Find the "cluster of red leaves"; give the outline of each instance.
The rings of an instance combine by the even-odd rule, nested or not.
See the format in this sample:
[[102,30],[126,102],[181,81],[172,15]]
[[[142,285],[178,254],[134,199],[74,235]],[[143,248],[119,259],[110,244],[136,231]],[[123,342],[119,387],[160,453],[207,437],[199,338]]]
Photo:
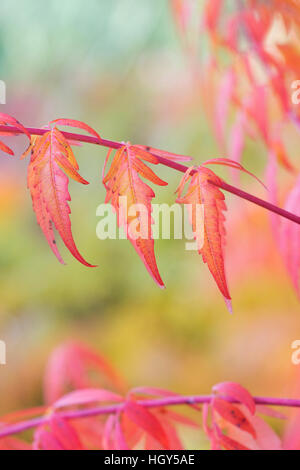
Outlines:
[[[0,419],[0,450],[7,450],[136,450],[181,450],[185,448],[181,435],[184,427],[192,428],[196,433],[202,428],[210,441],[213,449],[246,450],[257,450],[291,448],[300,448],[295,434],[299,427],[299,415],[291,424],[283,444],[275,432],[259,415],[265,415],[280,419],[286,418],[269,407],[256,406],[255,401],[246,389],[235,383],[223,383],[214,387],[210,400],[201,407],[185,398],[168,391],[144,387],[125,392],[124,382],[107,362],[95,352],[80,344],[72,342],[60,347],[53,353],[45,374],[45,406],[39,408],[8,415]],[[26,441],[14,436],[30,429],[34,429],[32,442]],[[186,405],[187,414],[174,412],[174,401]]]
[[[282,443],[277,435],[270,427],[258,414],[272,416],[284,420],[284,416],[268,408],[262,407],[257,407],[254,400],[247,390],[237,384],[231,383],[223,383],[214,387],[213,391],[215,395],[210,404],[203,406],[203,426],[211,441],[213,450],[220,450],[224,448],[227,450],[282,450]],[[237,404],[231,402],[234,400]]]
[[[78,251],[72,234],[69,203],[71,199],[68,188],[70,178],[83,185],[90,184],[78,173],[79,167],[72,149],[76,142],[68,139],[58,126],[70,126],[87,131],[98,143],[102,141],[98,133],[86,124],[73,120],[59,119],[51,122],[44,129],[44,135],[29,135],[27,130],[14,119],[4,114],[0,114],[0,124],[14,126],[17,134],[24,133],[30,138],[30,144],[23,157],[32,154],[28,168],[28,184],[37,220],[53,252],[62,264],[63,260],[58,250],[54,230],[56,229],[66,247],[77,260],[87,267],[94,267],[86,261]],[[132,244],[151,276],[159,287],[164,288],[164,284],[159,272],[154,251],[154,241],[152,231],[152,203],[155,193],[141,178],[159,186],[165,186],[169,184],[160,179],[146,163],[156,165],[162,162],[175,162],[190,161],[190,157],[179,155],[156,149],[127,143],[119,145],[106,175],[106,168],[112,153],[110,148],[103,170],[103,181],[107,194],[105,202],[111,204],[117,215],[119,227],[123,227],[128,239]],[[225,274],[224,251],[225,238],[224,215],[226,208],[223,194],[213,183],[220,185],[221,179],[205,166],[209,164],[224,165],[250,174],[239,163],[226,159],[216,159],[205,162],[201,167],[191,167],[184,176],[178,189],[178,203],[187,205],[190,212],[190,220],[195,238],[199,246],[199,252],[214,278],[225,300],[230,312],[232,311],[231,300]],[[191,177],[191,181],[188,192],[183,197],[184,187]],[[3,143],[2,150],[12,153]]]
[[[237,0],[230,2],[223,0],[207,0],[203,2],[196,0],[171,0],[177,23],[189,24],[188,13],[192,16],[197,4],[200,29],[209,37],[210,56],[205,64],[198,62],[202,72],[198,74],[206,113],[211,122],[221,151],[232,160],[241,162],[247,139],[258,140],[263,143],[267,153],[269,184],[273,189],[272,196],[273,202],[278,184],[274,172],[270,167],[279,165],[288,173],[293,188],[286,198],[285,209],[299,215],[300,193],[298,171],[291,159],[287,138],[287,130],[294,127],[297,133],[300,129],[300,108],[292,103],[293,82],[300,79],[299,55],[300,51],[300,3],[294,0]],[[300,228],[289,222],[278,220],[274,226],[276,230],[275,236],[295,289],[300,297]],[[181,28],[181,34],[187,34],[187,28]]]

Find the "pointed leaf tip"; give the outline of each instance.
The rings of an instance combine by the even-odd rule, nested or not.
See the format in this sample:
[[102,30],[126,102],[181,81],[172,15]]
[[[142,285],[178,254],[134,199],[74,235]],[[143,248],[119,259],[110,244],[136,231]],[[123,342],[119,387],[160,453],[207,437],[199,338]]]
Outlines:
[[235,314],[234,313],[233,311],[232,300],[230,299],[226,299],[226,298],[224,299],[228,310],[231,315]]
[[[222,181],[209,169],[200,165],[200,167],[190,167],[182,179],[177,192],[178,194],[177,203],[187,205],[189,213],[190,222],[193,229],[194,237],[198,244],[199,252],[203,260],[207,265],[217,285],[225,300],[228,310],[232,313],[231,299],[226,279],[224,255],[225,235],[226,233],[224,224],[225,220],[224,213],[227,209],[224,201],[225,197],[218,187]],[[185,185],[189,182],[189,185],[185,195],[184,193]],[[215,181],[216,185],[210,184]]]
[[119,227],[123,227],[128,239],[131,243],[144,264],[151,277],[161,289],[165,288],[159,272],[155,256],[154,247],[154,239],[152,233],[152,200],[155,196],[153,190],[140,177],[160,186],[166,185],[142,160],[152,163],[157,163],[156,158],[148,152],[136,146],[126,144],[118,150],[117,150],[112,160],[110,168],[105,176],[106,167],[112,151],[109,151],[105,162],[102,178],[103,183],[107,191],[106,202],[112,205],[117,214]]

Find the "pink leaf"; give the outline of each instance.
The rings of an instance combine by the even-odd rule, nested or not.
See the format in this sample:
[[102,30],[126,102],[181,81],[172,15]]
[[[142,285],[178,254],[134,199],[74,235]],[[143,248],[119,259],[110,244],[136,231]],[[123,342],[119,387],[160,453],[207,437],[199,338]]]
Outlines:
[[50,424],[51,430],[56,439],[60,442],[64,450],[83,450],[81,442],[75,430],[67,421],[60,418],[55,415],[51,416]]
[[230,159],[238,163],[241,163],[242,155],[244,149],[245,143],[245,115],[242,111],[237,114],[236,120],[233,126],[232,126],[229,138],[228,153]]
[[129,419],[145,432],[151,436],[162,445],[163,449],[170,449],[168,439],[166,434],[158,419],[149,411],[136,403],[132,401],[127,401],[125,405],[124,412]]
[[217,139],[221,150],[225,150],[226,146],[225,141],[225,132],[227,120],[227,117],[229,109],[230,101],[232,97],[235,86],[236,78],[233,68],[230,68],[226,73],[222,79],[217,100],[215,112],[215,126]]
[[70,341],[55,349],[50,358],[46,370],[44,384],[44,390],[46,403],[51,404],[60,399],[68,390],[73,389],[104,388],[103,385],[111,387],[115,390],[123,392],[126,387],[123,381],[109,363],[101,356],[96,352],[82,344],[74,341]]
[[240,429],[250,434],[255,438],[256,434],[255,430],[245,415],[238,406],[237,406],[219,398],[214,398],[212,402],[212,407],[214,412],[216,411],[222,418],[235,426]]
[[63,446],[59,442],[52,433],[42,428],[37,430],[35,433],[33,447],[34,450],[43,450],[60,451],[64,450]]
[[76,406],[96,403],[97,402],[117,402],[122,401],[122,397],[112,392],[102,389],[84,389],[82,390],[74,391],[59,400],[54,404],[54,408],[59,409],[57,408],[62,408],[72,406]]
[[[299,225],[285,219],[281,221],[280,242],[280,247],[286,267],[298,296],[300,296],[300,287],[299,283],[300,277],[300,229]],[[299,206],[300,208],[300,178],[298,178],[296,184],[288,196],[285,206],[285,210],[286,210],[300,216]]]
[[231,382],[226,382],[215,385],[213,388],[213,391],[216,392],[223,397],[228,397],[235,400],[240,403],[245,405],[253,415],[255,414],[256,406],[253,398],[247,390],[239,384]]

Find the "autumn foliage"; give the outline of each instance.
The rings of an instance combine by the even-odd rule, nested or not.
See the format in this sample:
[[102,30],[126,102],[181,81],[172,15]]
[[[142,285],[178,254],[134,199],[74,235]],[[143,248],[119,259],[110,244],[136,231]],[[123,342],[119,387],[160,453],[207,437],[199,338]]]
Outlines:
[[[281,420],[286,420],[286,416],[272,407],[258,404],[259,399],[252,397],[250,393],[239,384],[228,382],[216,385],[209,396],[185,397],[169,391],[148,387],[128,389],[125,382],[103,357],[81,344],[71,342],[63,345],[53,352],[46,370],[44,381],[44,395],[45,405],[39,408],[16,413],[0,418],[0,450],[147,450],[185,450],[185,445],[181,435],[184,428],[189,428],[199,435],[204,432],[213,450],[265,450],[298,449],[297,438],[297,421],[293,420],[286,425],[286,436],[281,440],[266,421],[266,416]],[[22,433],[29,430],[33,433],[30,441],[22,437]],[[187,411],[176,412],[176,405],[184,405]]]
[[[165,284],[156,257],[153,233],[153,202],[157,192],[169,184],[158,175],[159,164],[182,173],[173,201],[188,206],[190,223],[200,259],[207,267],[229,311],[233,312],[231,293],[226,271],[226,190],[270,210],[273,236],[296,291],[300,297],[300,181],[298,165],[293,157],[285,131],[291,128],[297,137],[300,130],[300,108],[294,105],[291,98],[295,80],[300,79],[299,53],[300,5],[296,0],[240,0],[229,2],[222,0],[169,0],[182,43],[186,66],[190,68],[195,88],[201,96],[201,111],[210,123],[219,147],[220,157],[200,156],[202,164],[184,166],[192,158],[143,145],[105,140],[102,135],[85,123],[70,119],[57,119],[40,128],[27,128],[11,115],[0,113],[0,151],[13,157],[13,150],[1,140],[22,135],[29,143],[21,158],[28,159],[27,184],[37,221],[52,251],[60,263],[65,264],[57,243],[57,235],[74,258],[86,268],[96,268],[95,263],[86,260],[77,247],[72,231],[69,184],[70,179],[81,185],[90,184],[80,172],[74,149],[83,142],[109,148],[101,173],[99,164],[99,182],[106,190],[105,203],[112,206],[118,222],[156,285],[163,290]],[[239,384],[230,382],[218,383],[207,396],[184,396],[165,390],[147,387],[130,389],[124,380],[104,358],[84,345],[73,342],[62,345],[52,354],[44,376],[44,404],[38,408],[0,417],[0,450],[152,450],[185,450],[182,429],[189,428],[198,433],[204,433],[211,448],[215,450],[266,450],[299,449],[299,415],[295,413],[292,418],[274,409],[272,400],[253,396]],[[212,168],[225,167],[236,184],[241,184],[238,174],[243,173],[265,187],[267,202],[227,184]],[[243,157],[248,141],[259,141],[265,153],[263,182],[245,168]],[[203,58],[190,31],[196,23],[197,39],[205,36],[209,51],[208,57]],[[286,421],[282,437],[276,433],[268,423],[269,418]],[[134,205],[143,207],[146,212],[134,216],[130,209]],[[276,405],[300,407],[300,403],[279,401]],[[281,187],[278,180],[283,173],[288,183]],[[183,406],[180,412],[175,411],[177,405]]]
[[[292,98],[294,94],[299,99],[299,43],[300,11],[299,2],[292,0],[238,0],[230,2],[223,0],[209,0],[202,2],[191,0],[171,0],[173,12],[186,48],[191,58],[191,67],[195,72],[196,85],[202,92],[203,104],[215,134],[221,152],[234,161],[241,163],[248,140],[258,141],[264,146],[266,155],[266,183],[269,189],[269,198],[272,203],[281,204],[283,200],[285,209],[299,215],[299,167],[292,159],[288,136],[293,131],[296,139],[299,139],[300,120],[299,107]],[[287,221],[273,218],[274,239],[299,297],[299,238],[300,234],[299,227]],[[208,58],[202,60],[195,43],[190,40],[189,32],[196,16],[196,27],[208,40],[210,52]],[[278,182],[279,171],[287,176],[290,182],[285,188],[280,188]],[[292,239],[294,249],[290,249]]]
[[[190,219],[194,235],[199,245],[199,252],[210,271],[231,312],[231,298],[226,278],[225,261],[225,197],[221,190],[222,181],[213,171],[206,168],[208,163],[222,165],[249,173],[241,165],[242,156],[247,138],[261,139],[267,151],[268,161],[266,176],[271,202],[278,205],[277,168],[278,164],[296,180],[296,185],[287,197],[286,210],[298,215],[299,183],[294,166],[289,157],[283,137],[284,128],[290,121],[300,128],[300,119],[297,108],[293,107],[289,98],[288,82],[297,76],[295,38],[291,33],[298,30],[298,10],[294,4],[287,9],[279,1],[276,12],[263,2],[239,2],[241,7],[229,12],[222,0],[214,0],[205,3],[201,26],[210,38],[211,56],[204,68],[204,73],[197,75],[203,96],[203,103],[211,120],[221,152],[229,158],[215,158],[195,168],[184,167],[181,163],[190,160],[189,156],[178,155],[145,146],[106,141],[93,129],[86,124],[75,120],[59,119],[51,122],[43,129],[29,131],[13,118],[4,114],[0,114],[1,136],[23,134],[30,138],[30,144],[23,156],[31,155],[28,171],[28,187],[30,191],[37,220],[55,256],[63,263],[54,234],[55,228],[70,253],[86,267],[94,267],[80,253],[75,243],[71,228],[69,203],[71,199],[68,188],[70,178],[83,185],[89,184],[78,172],[79,167],[72,149],[81,140],[76,133],[69,138],[59,127],[71,127],[86,131],[93,139],[87,139],[84,135],[82,141],[110,147],[103,171],[103,181],[107,194],[105,202],[111,204],[117,215],[118,222],[156,284],[161,288],[165,287],[157,264],[152,233],[152,204],[155,194],[148,183],[163,187],[168,185],[148,166],[162,164],[186,173],[180,185],[178,202],[192,207]],[[298,247],[299,227],[288,220],[281,220],[273,224],[275,238],[297,292],[299,288],[299,250],[290,250],[288,240],[293,239]],[[189,16],[193,10],[191,6],[197,4],[191,0],[173,1],[173,8],[183,36],[187,34]],[[285,43],[273,40],[272,49],[266,47],[266,42],[278,20],[283,23]],[[219,49],[228,53],[230,65],[223,70],[222,62],[217,60]],[[146,219],[139,213],[136,218],[130,213],[133,205],[146,208]],[[195,225],[199,205],[203,205],[202,224]],[[1,150],[11,155],[11,149],[1,142]],[[192,178],[187,194],[183,196],[183,187]],[[110,168],[106,170],[112,151],[115,151]],[[241,47],[244,38],[247,47]]]
[[[179,162],[189,161],[190,157],[138,145],[112,143],[117,150],[111,160],[112,148],[110,148],[104,165],[102,181],[107,192],[105,202],[111,204],[116,213],[119,226],[123,228],[127,237],[140,257],[152,278],[161,289],[165,287],[157,265],[154,249],[154,240],[152,234],[152,201],[156,194],[143,179],[157,186],[165,186],[169,184],[158,177],[148,165],[157,165],[161,163],[172,166],[179,164],[181,170],[186,171],[178,189],[178,203],[187,205],[190,210],[190,220],[195,238],[199,246],[199,251],[213,276],[220,291],[224,296],[228,309],[232,312],[231,300],[225,274],[224,249],[225,241],[224,212],[226,210],[224,194],[214,185],[220,185],[222,180],[206,167],[208,164],[226,166],[250,174],[241,164],[224,158],[210,160],[197,167],[183,167]],[[95,267],[86,261],[76,247],[71,228],[69,203],[71,199],[68,187],[70,178],[83,185],[90,184],[78,173],[79,167],[72,149],[76,142],[65,135],[57,126],[69,126],[87,131],[94,139],[94,143],[104,145],[100,135],[86,124],[74,120],[60,119],[50,122],[46,127],[39,131],[40,135],[30,135],[24,127],[11,117],[1,114],[2,124],[15,126],[14,134],[25,133],[30,139],[30,145],[21,158],[31,155],[28,167],[28,184],[37,220],[51,249],[60,262],[64,263],[57,246],[54,232],[55,228],[66,247],[75,258],[86,267]],[[146,210],[146,220],[139,211],[138,217],[131,215],[132,206],[141,207]],[[183,190],[190,177],[192,178],[188,193],[183,197]],[[199,206],[204,207],[203,214],[199,210]],[[111,159],[109,171],[105,171]],[[12,152],[4,147],[7,154]],[[204,241],[200,247],[200,240]]]

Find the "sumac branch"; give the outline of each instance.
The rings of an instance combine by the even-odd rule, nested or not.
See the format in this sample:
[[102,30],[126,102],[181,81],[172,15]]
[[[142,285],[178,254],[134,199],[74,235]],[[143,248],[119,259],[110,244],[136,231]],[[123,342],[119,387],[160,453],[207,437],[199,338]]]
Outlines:
[[[204,240],[203,246],[199,246],[199,253],[208,267],[225,299],[228,309],[232,312],[231,299],[225,274],[224,253],[225,233],[223,212],[226,211],[225,198],[220,190],[222,189],[267,209],[300,225],[300,217],[256,197],[226,183],[211,170],[205,167],[209,165],[221,165],[250,174],[241,164],[232,160],[223,158],[209,160],[197,167],[187,167],[181,163],[192,159],[188,156],[179,155],[145,146],[120,143],[103,139],[96,131],[86,124],[76,120],[60,119],[51,122],[43,128],[26,128],[15,119],[4,114],[0,114],[0,136],[14,136],[24,133],[30,140],[30,145],[23,155],[23,159],[31,154],[30,162],[28,166],[28,184],[37,220],[55,256],[63,263],[55,238],[54,227],[58,232],[66,247],[77,260],[87,267],[95,267],[84,259],[76,247],[71,228],[69,201],[71,200],[68,188],[70,178],[83,185],[90,184],[78,173],[79,167],[72,148],[78,142],[89,143],[110,148],[103,171],[103,183],[107,191],[106,203],[111,203],[117,214],[119,225],[123,227],[127,235],[151,276],[160,288],[165,288],[157,265],[154,250],[154,242],[151,229],[152,211],[151,202],[155,195],[150,186],[142,181],[141,177],[159,186],[167,186],[167,182],[163,181],[150,169],[149,164],[157,165],[162,164],[185,174],[178,189],[179,195],[177,202],[188,204],[191,209],[190,219],[196,241]],[[139,220],[139,228],[140,236],[134,238],[130,232],[131,217],[128,209],[132,204],[142,204],[147,208],[148,220],[147,228],[142,226],[143,220]],[[204,219],[201,228],[205,232],[200,234],[194,222],[198,204],[204,206]],[[68,126],[86,131],[90,135],[84,135],[62,131],[58,128]],[[105,170],[113,151],[117,152],[106,175]],[[1,149],[8,154],[13,154],[12,150],[1,142]],[[184,185],[191,180],[187,194],[183,197]],[[124,196],[127,201],[126,210],[120,205],[120,201]]]

